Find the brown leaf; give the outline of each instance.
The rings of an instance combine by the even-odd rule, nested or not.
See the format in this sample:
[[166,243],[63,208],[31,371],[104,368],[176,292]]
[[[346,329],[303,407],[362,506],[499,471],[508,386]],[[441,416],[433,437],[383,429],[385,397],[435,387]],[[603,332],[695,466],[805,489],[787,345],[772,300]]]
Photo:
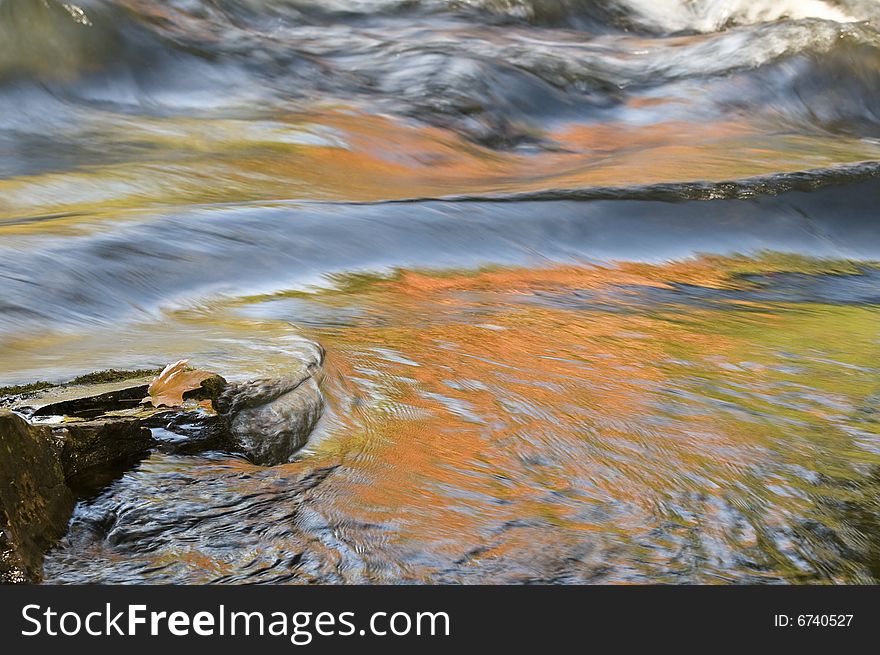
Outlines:
[[183,396],[186,392],[198,389],[204,380],[215,375],[211,372],[200,370],[188,370],[188,360],[181,360],[173,364],[168,365],[151,383],[148,390],[149,396],[143,401],[152,403],[156,407],[164,406],[175,407],[183,405],[184,401]]

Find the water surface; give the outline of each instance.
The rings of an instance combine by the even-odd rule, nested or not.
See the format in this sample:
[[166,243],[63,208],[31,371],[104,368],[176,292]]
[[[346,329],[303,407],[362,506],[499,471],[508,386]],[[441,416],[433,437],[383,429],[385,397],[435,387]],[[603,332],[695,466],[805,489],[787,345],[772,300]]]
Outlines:
[[309,0],[0,0],[0,384],[64,380],[98,369],[156,367],[184,357],[233,379],[280,375],[299,366],[319,341],[329,352],[322,382],[328,409],[305,450],[287,465],[263,469],[223,452],[188,457],[154,453],[106,489],[79,502],[66,539],[46,559],[47,582],[551,582],[555,583],[750,582],[865,583],[880,581],[877,516],[880,485],[880,234],[875,217],[880,196],[880,4],[872,0],[757,2],[663,0],[375,0],[316,2]]

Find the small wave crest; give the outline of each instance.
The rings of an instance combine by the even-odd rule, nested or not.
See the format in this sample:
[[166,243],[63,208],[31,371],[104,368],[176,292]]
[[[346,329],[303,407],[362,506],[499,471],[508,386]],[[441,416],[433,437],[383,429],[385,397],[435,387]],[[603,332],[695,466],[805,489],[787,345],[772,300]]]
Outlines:
[[[588,201],[593,200],[628,200],[674,202],[742,199],[751,199],[763,196],[773,197],[792,192],[809,192],[828,187],[856,184],[880,178],[880,162],[868,161],[851,164],[844,164],[818,169],[759,176],[737,180],[715,182],[700,181],[616,187],[591,187],[579,189],[551,189],[538,191],[496,195],[464,196],[448,196],[441,199],[448,202],[472,202],[476,201],[507,202],[568,200]],[[413,202],[409,200],[388,201],[394,203]]]
[[[721,183],[695,183],[614,189],[555,190],[542,193],[365,204],[291,203],[274,207],[252,206],[205,208],[179,213],[134,216],[107,232],[99,228],[63,239],[47,231],[44,237],[7,235],[0,249],[0,276],[5,282],[0,332],[31,331],[35,325],[115,324],[120,317],[151,315],[164,308],[250,294],[310,288],[334,274],[355,271],[387,271],[399,268],[475,268],[492,265],[526,265],[537,261],[645,261],[683,259],[701,252],[799,251],[810,256],[880,260],[880,244],[874,222],[880,163],[865,164]],[[848,205],[845,216],[838,210],[843,201]],[[39,284],[30,280],[39,271]]]

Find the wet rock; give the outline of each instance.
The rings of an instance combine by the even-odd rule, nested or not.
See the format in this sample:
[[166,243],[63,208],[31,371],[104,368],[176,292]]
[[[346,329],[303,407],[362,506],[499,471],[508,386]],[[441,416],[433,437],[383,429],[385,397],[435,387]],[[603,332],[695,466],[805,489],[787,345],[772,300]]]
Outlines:
[[74,398],[78,390],[89,389],[92,395],[116,388],[121,383],[125,386],[132,386],[139,383],[143,384],[158,373],[158,369],[142,369],[128,370],[108,369],[79,376],[65,384],[58,384],[45,381],[39,381],[25,384],[0,387],[0,406],[11,407],[30,405],[34,399],[38,406],[51,402],[44,399],[60,395],[67,395],[72,391]]
[[209,451],[232,451],[236,449],[224,419],[218,415],[199,410],[167,412],[156,416],[144,423],[153,429],[153,435],[157,441],[158,448],[164,452],[179,454],[193,454]]
[[33,417],[56,416],[74,416],[85,419],[94,418],[104,415],[109,411],[118,411],[137,408],[147,393],[147,385],[130,386],[125,387],[104,393],[50,403],[37,408],[33,413]]
[[[209,450],[236,450],[236,444],[231,440],[227,421],[210,408],[228,385],[220,375],[209,375],[198,387],[184,393],[185,407],[160,409],[141,402],[147,397],[149,380],[104,380],[78,385],[58,385],[6,395],[3,400],[18,413],[0,409],[0,582],[37,582],[41,579],[43,554],[65,533],[76,497],[86,497],[105,487],[158,446],[174,452],[193,453]],[[148,426],[157,427],[155,436]],[[156,439],[164,433],[168,439]]]
[[[109,411],[137,411],[139,403],[145,396],[151,378],[139,377],[131,379],[93,382],[80,384],[71,383],[53,386],[24,393],[5,395],[1,401],[3,405],[29,418],[57,416],[73,416],[83,419],[96,418]],[[89,379],[94,375],[88,375],[77,379]]]
[[42,556],[65,532],[74,504],[73,495],[65,483],[65,476],[50,427],[31,425],[12,412],[0,409],[0,583],[38,582],[42,576]]
[[255,381],[239,384],[230,384],[217,400],[216,405],[227,426],[233,443],[256,465],[271,466],[288,462],[296,452],[304,446],[323,411],[323,398],[312,371],[308,370],[299,376]]
[[66,478],[74,480],[85,475],[93,475],[103,469],[113,469],[125,464],[133,463],[147,453],[155,444],[151,431],[135,419],[99,419],[99,420],[68,423],[53,430],[53,435],[60,443],[60,461]]
[[199,388],[185,393],[183,395],[184,400],[192,400],[203,401],[208,400],[214,403],[227,387],[228,383],[225,378],[215,373],[202,381]]
[[58,444],[60,461],[67,480],[78,491],[101,488],[153,448],[180,454],[193,454],[210,450],[241,452],[256,464],[270,466],[287,462],[306,442],[323,411],[323,399],[315,377],[323,362],[324,350],[316,343],[314,356],[299,373],[278,378],[231,384],[220,375],[188,368],[184,359],[167,367],[151,380],[117,380],[112,383],[58,386],[12,399],[12,407],[36,423],[51,423]]

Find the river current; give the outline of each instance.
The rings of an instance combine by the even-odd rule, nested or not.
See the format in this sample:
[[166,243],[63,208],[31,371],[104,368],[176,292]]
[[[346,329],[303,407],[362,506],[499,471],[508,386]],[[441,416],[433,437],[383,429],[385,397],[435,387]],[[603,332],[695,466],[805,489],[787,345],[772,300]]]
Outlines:
[[222,451],[192,457],[155,452],[104,489],[80,499],[66,538],[46,558],[47,583],[256,582],[417,583],[875,583],[880,581],[880,82],[880,3],[873,0],[114,0],[0,0],[0,384],[66,380],[94,370],[154,368],[184,358],[236,381],[294,371],[319,343],[328,351],[320,384],[327,408],[307,446],[287,465],[263,468]]

